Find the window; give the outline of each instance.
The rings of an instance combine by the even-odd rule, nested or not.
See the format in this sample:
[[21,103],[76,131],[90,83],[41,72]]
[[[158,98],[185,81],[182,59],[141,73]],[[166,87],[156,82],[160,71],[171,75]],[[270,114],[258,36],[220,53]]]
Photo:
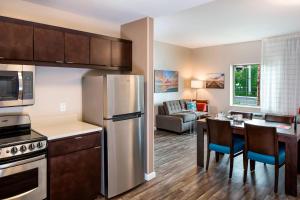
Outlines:
[[252,106],[260,106],[260,64],[246,64],[244,65],[233,65],[232,68],[232,101],[231,101],[233,105]]

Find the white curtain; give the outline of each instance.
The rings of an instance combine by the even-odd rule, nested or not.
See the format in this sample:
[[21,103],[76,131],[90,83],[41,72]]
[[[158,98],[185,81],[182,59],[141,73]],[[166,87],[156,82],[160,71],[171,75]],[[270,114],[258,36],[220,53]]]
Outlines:
[[300,33],[296,33],[298,34],[287,35],[263,40],[262,49],[261,81],[261,111],[265,112],[283,114],[295,114],[300,106]]

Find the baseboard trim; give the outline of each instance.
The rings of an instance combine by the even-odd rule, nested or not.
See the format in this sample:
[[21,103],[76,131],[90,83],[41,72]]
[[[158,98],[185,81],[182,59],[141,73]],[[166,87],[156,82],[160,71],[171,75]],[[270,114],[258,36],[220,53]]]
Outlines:
[[144,178],[146,181],[149,181],[156,177],[156,172],[152,172],[148,174],[146,172]]

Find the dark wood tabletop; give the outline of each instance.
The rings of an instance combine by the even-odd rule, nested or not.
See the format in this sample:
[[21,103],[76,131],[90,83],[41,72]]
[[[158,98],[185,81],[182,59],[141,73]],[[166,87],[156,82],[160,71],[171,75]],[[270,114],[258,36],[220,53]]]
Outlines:
[[[300,137],[300,126],[298,123],[295,130],[294,124],[285,124],[273,122],[269,122],[264,120],[258,119],[251,119],[253,120],[244,119],[245,124],[246,123],[263,126],[267,126],[276,127],[278,135],[278,140],[285,143],[286,152],[285,175],[285,191],[287,195],[297,196],[297,175],[300,170],[300,165],[298,157],[299,145],[298,145]],[[207,130],[207,126],[206,119],[201,119],[197,121],[197,163],[198,167],[204,167],[204,153],[205,155],[204,146],[204,134]],[[243,135],[245,132],[244,123],[236,123],[231,120],[231,124],[232,128],[234,134]],[[228,120],[225,117],[224,120]]]

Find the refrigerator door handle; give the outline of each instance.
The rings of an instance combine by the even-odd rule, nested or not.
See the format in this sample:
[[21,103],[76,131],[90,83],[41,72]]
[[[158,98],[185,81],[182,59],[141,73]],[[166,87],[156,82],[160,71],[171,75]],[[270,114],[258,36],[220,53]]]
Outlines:
[[136,112],[132,113],[118,115],[114,115],[111,119],[113,122],[126,120],[131,119],[137,118],[141,117],[142,113],[140,112]]

